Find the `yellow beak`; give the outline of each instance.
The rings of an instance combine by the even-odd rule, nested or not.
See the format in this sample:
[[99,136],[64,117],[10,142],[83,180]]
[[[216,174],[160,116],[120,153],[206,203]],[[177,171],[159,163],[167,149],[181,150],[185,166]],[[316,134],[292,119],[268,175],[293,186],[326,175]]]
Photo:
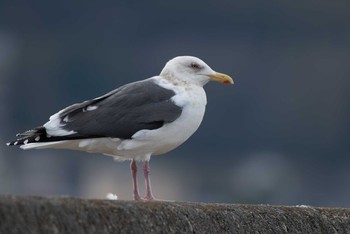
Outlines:
[[217,73],[213,75],[209,75],[210,79],[210,80],[226,84],[232,84],[234,83],[231,77],[225,74],[216,72]]

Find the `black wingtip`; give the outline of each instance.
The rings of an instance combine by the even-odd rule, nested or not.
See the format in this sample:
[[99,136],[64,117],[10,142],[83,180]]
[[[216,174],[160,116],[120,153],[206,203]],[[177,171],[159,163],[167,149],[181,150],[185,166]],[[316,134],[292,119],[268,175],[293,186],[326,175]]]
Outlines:
[[42,136],[46,136],[46,129],[42,126],[40,126],[33,129],[20,133],[16,134],[17,138],[16,140],[6,143],[7,146],[16,146],[25,145],[29,143],[39,142],[42,140],[39,138],[46,138]]

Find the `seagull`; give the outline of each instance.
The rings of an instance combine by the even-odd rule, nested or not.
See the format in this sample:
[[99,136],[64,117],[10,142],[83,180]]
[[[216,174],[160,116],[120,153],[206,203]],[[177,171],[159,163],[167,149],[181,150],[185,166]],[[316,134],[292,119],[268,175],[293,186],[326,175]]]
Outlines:
[[[225,84],[233,84],[232,78],[225,74],[214,71],[204,62],[198,58],[190,56],[179,56],[168,61],[159,75],[143,80],[124,85],[102,96],[66,107],[50,117],[49,121],[42,126],[17,134],[17,139],[6,144],[18,146],[22,149],[43,149],[48,148],[78,150],[93,153],[99,153],[113,157],[117,160],[131,160],[130,168],[132,177],[133,193],[133,200],[155,200],[151,186],[149,161],[151,156],[164,154],[174,149],[183,143],[198,129],[204,116],[207,99],[203,86],[211,80]],[[143,162],[143,172],[145,180],[146,193],[144,197],[139,195],[137,180],[137,161]]]

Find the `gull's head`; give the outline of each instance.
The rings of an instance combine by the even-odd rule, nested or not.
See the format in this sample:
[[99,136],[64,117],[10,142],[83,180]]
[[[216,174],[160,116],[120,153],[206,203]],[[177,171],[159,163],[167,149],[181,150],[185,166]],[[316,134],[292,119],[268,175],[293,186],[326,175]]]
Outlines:
[[225,74],[217,72],[211,69],[205,62],[198,58],[190,56],[180,56],[174,58],[167,62],[160,75],[170,80],[179,80],[190,83],[196,84],[202,86],[211,80],[226,84],[233,84],[233,81],[231,77]]

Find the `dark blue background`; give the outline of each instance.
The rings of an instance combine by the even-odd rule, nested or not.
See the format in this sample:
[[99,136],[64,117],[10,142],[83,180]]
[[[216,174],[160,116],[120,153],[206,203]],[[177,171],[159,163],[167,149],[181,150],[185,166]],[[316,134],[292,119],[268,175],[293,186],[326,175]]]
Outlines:
[[0,193],[67,195],[103,198],[107,192],[114,192],[122,199],[131,199],[131,186],[127,163],[114,164],[112,158],[72,151],[44,150],[24,151],[4,146],[6,142],[13,139],[16,133],[45,123],[50,115],[68,105],[99,96],[123,84],[157,75],[169,59],[179,55],[194,55],[206,61],[214,70],[230,74],[236,82],[233,87],[210,82],[206,87],[208,103],[205,119],[196,134],[181,147],[164,156],[151,158],[154,194],[161,199],[238,203],[303,204],[319,206],[350,206],[350,95],[348,91],[350,84],[350,28],[349,3],[343,1],[180,1],[127,1],[104,1],[88,3],[84,1],[0,1],[0,106],[1,110],[0,155]]

